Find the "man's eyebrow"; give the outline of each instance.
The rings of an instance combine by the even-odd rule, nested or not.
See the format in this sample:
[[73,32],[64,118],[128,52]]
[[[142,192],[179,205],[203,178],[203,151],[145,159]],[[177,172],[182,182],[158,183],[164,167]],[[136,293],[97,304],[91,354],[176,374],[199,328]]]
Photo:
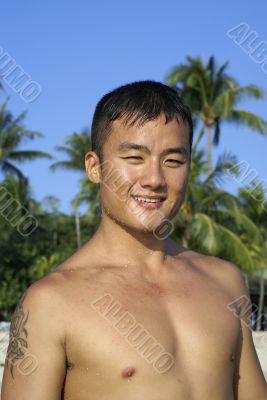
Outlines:
[[[150,154],[151,153],[148,147],[146,146],[130,142],[121,142],[118,147],[118,151],[137,150],[142,151],[148,154]],[[172,153],[176,153],[181,154],[187,156],[188,154],[188,150],[184,147],[174,147],[172,148],[168,148],[162,151],[161,155],[164,155],[162,156]]]

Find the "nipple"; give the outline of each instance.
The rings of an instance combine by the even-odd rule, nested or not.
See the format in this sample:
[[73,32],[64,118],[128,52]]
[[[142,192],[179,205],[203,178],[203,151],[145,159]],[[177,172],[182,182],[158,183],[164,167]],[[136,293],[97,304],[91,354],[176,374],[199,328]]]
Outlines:
[[74,363],[70,361],[67,361],[67,369],[72,370],[74,367]]
[[231,358],[230,359],[232,363],[235,359],[234,355],[232,353],[231,355]]
[[122,371],[122,375],[124,378],[128,378],[132,376],[135,372],[135,368],[132,367],[128,367],[126,368]]

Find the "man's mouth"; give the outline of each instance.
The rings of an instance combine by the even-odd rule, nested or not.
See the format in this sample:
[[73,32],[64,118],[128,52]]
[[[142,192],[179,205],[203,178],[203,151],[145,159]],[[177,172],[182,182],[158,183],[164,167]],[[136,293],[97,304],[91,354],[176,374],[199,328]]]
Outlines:
[[161,207],[162,204],[165,199],[166,198],[153,196],[149,197],[146,197],[134,195],[131,195],[131,196],[137,203],[139,205],[145,208],[157,208]]

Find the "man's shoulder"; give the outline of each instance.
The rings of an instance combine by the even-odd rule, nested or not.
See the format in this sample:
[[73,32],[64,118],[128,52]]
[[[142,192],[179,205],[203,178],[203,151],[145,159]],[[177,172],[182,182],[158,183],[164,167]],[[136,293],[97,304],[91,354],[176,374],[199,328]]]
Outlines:
[[86,281],[88,287],[90,283],[94,283],[98,274],[101,269],[97,263],[95,263],[93,257],[90,258],[90,262],[79,257],[75,254],[60,264],[52,271],[48,274],[35,282],[27,289],[26,293],[28,301],[32,300],[32,302],[36,301],[49,305],[49,303],[66,304],[69,298],[73,300],[73,295],[75,291],[80,289],[81,285]]
[[62,307],[64,303],[64,288],[66,285],[66,278],[62,272],[54,271],[44,277],[31,284],[24,293],[20,299],[19,304],[23,302],[24,306],[33,310],[38,310],[39,313],[46,313],[53,309],[54,313]]
[[55,272],[48,273],[49,274],[33,283],[29,286],[25,292],[22,297],[24,302],[34,305],[35,304],[45,303],[44,302],[48,303],[55,300],[55,297],[59,297],[59,293],[57,290],[60,286],[60,282],[59,273]]
[[66,304],[60,288],[62,285],[62,276],[53,272],[40,279],[29,286],[23,294],[18,302],[11,319],[11,325],[10,329],[13,335],[23,332],[29,331],[32,339],[31,344],[35,342],[36,338],[46,336],[48,341],[50,337],[55,342],[63,344],[65,340],[65,335],[67,323],[65,310],[66,308]]
[[181,247],[181,250],[178,256],[186,257],[189,261],[196,262],[207,265],[211,267],[213,266],[216,267],[225,267],[229,266],[230,268],[233,267],[234,269],[239,267],[236,266],[232,263],[228,261],[215,256],[207,255],[204,254],[190,249],[185,247]]
[[231,262],[218,257],[206,255],[193,251],[187,249],[183,254],[186,259],[202,272],[215,279],[216,279],[219,284],[222,285],[233,293],[237,294],[241,292],[246,292],[245,284],[241,269],[238,266]]

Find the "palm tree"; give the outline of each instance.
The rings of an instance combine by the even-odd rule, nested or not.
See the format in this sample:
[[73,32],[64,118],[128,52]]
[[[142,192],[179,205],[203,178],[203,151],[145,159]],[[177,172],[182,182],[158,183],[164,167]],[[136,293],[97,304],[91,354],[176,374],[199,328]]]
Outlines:
[[17,149],[26,140],[31,140],[42,137],[42,134],[25,129],[23,123],[26,113],[21,113],[18,117],[14,118],[11,113],[7,109],[8,98],[0,108],[0,170],[5,174],[15,175],[21,179],[25,178],[21,171],[14,163],[20,162],[19,163],[40,158],[52,158],[48,153],[40,151],[22,150]]
[[[8,243],[10,235],[14,227],[18,222],[25,214],[25,210],[31,211],[33,205],[35,201],[31,198],[30,188],[28,179],[24,178],[18,178],[15,176],[7,175],[1,184],[1,187],[7,189],[8,194],[12,196],[11,202],[5,200],[5,195],[3,201],[1,209],[1,216],[10,215],[12,223],[4,226],[1,230],[1,240],[4,240]],[[6,198],[9,199],[9,196]]]
[[204,254],[213,255],[229,260],[239,265],[243,272],[252,271],[255,267],[253,254],[253,250],[248,238],[252,237],[256,240],[260,240],[260,233],[256,225],[243,211],[236,197],[226,192],[219,187],[227,173],[229,167],[234,173],[238,174],[238,170],[234,167],[236,163],[235,157],[226,154],[219,158],[217,163],[212,173],[207,175],[207,162],[204,158],[203,150],[197,150],[197,143],[195,143],[192,152],[192,160],[189,185],[184,202],[177,216],[173,221],[176,227],[176,238],[182,241],[183,245],[188,246]]
[[[67,159],[53,163],[51,166],[52,172],[61,169],[71,170],[81,172],[85,172],[85,165],[84,163],[85,155],[91,148],[91,138],[89,130],[86,128],[80,133],[74,133],[66,138],[64,146],[57,146],[56,149],[66,155]],[[89,181],[87,177],[83,177],[80,182],[81,190],[75,197],[72,203],[73,212],[75,216],[75,221],[77,245],[78,249],[81,245],[80,219],[79,206],[83,203],[89,203],[89,207],[90,213],[96,209],[98,201],[98,187],[90,181]]]
[[101,212],[100,207],[100,198],[99,185],[93,184],[86,176],[80,180],[80,190],[73,200],[72,205],[75,212],[76,218],[78,218],[78,211],[80,206],[84,204],[87,205],[87,209],[86,213],[89,218],[89,222],[92,226],[96,227],[100,220],[100,216]]
[[220,140],[221,130],[221,122],[226,121],[232,123],[244,125],[259,133],[266,134],[266,122],[259,116],[251,112],[237,108],[240,101],[249,98],[262,99],[263,93],[261,89],[255,85],[239,86],[236,80],[228,75],[226,71],[228,63],[224,63],[221,67],[217,67],[214,56],[211,56],[206,66],[200,58],[187,57],[187,63],[176,66],[167,77],[167,83],[174,88],[180,93],[184,100],[191,108],[194,114],[200,122],[207,134],[206,149],[206,155],[208,163],[208,171],[211,172],[212,168],[212,157],[211,153],[212,137],[213,132],[213,144],[218,145]]
[[31,202],[35,200],[31,197],[31,191],[28,179],[23,177],[23,178],[18,179],[18,177],[16,176],[11,175],[7,175],[1,184],[7,189],[18,202],[26,208],[29,209],[31,205]]
[[91,139],[89,130],[86,128],[80,133],[74,133],[70,136],[66,137],[64,146],[57,146],[55,149],[63,153],[67,156],[66,160],[56,162],[51,165],[51,170],[55,171],[59,169],[63,169],[83,172],[85,170],[84,159],[85,155],[91,148]]

